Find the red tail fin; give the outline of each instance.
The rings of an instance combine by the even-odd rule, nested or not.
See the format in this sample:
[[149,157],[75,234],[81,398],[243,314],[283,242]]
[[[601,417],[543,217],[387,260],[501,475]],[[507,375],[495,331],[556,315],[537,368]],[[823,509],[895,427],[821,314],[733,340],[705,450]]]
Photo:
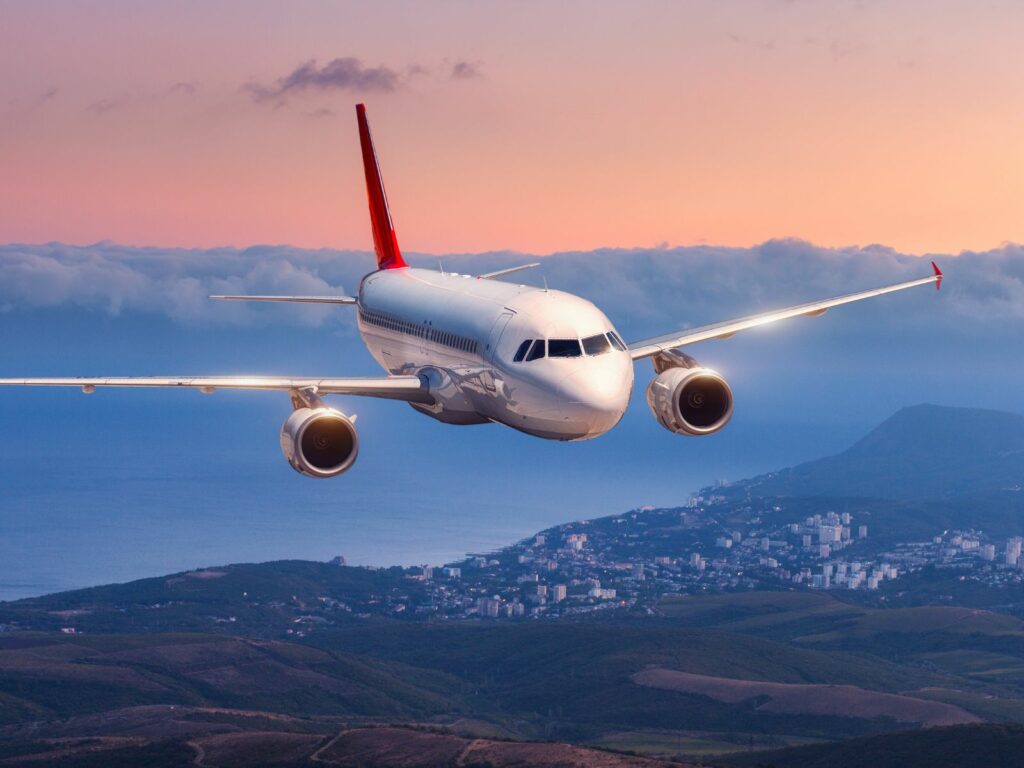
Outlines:
[[391,218],[375,151],[370,133],[364,104],[356,104],[360,141],[367,188],[371,222],[378,265],[379,269],[393,269],[407,266],[400,251]]

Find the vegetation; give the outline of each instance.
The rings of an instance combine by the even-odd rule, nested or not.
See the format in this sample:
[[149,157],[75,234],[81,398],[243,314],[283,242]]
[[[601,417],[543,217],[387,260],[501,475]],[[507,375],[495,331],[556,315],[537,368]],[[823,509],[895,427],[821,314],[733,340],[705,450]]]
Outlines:
[[820,744],[723,758],[733,765],[763,768],[885,768],[933,768],[937,766],[955,766],[959,768],[990,768],[996,766],[1017,764],[1024,751],[1024,726],[1003,724],[976,724],[888,734],[867,738],[860,738],[834,744]]

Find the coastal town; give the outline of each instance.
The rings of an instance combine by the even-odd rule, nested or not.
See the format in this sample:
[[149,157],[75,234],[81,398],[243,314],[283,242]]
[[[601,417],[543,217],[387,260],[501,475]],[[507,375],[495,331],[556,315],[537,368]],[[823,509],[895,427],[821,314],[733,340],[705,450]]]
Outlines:
[[441,566],[426,565],[404,569],[404,580],[417,589],[399,589],[364,606],[344,606],[348,610],[365,617],[380,613],[411,618],[520,620],[575,616],[611,611],[656,612],[658,599],[665,596],[752,590],[805,589],[872,593],[895,589],[925,569],[951,573],[989,587],[1024,585],[1024,561],[1021,537],[993,540],[980,530],[944,530],[919,540],[884,543],[873,539],[870,507],[863,512],[826,510],[799,517],[781,499],[740,503],[708,488],[680,508],[642,508],[620,515],[570,523],[551,528],[496,552],[479,554]]

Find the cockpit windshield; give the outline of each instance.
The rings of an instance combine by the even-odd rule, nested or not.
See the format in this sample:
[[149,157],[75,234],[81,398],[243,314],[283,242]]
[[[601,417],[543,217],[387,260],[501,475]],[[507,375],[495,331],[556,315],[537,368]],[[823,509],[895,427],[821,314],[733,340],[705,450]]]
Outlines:
[[548,357],[578,357],[582,355],[580,343],[579,339],[550,339],[548,342]]
[[612,345],[619,351],[627,351],[628,349],[627,345],[622,340],[615,331],[609,331],[607,335]]
[[582,339],[582,345],[586,354],[590,356],[596,356],[611,351],[611,344],[608,338],[603,333]]
[[528,339],[521,342],[513,357],[513,362],[528,362],[546,357],[572,358],[584,355],[593,356],[602,355],[612,350],[627,351],[627,346],[614,331],[610,331],[581,339]]

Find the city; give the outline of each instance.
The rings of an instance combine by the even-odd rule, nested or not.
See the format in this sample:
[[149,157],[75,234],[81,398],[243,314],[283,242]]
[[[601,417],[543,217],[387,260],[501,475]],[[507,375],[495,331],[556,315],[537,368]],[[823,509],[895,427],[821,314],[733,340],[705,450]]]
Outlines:
[[754,590],[824,590],[884,594],[913,588],[913,579],[927,569],[992,589],[1024,584],[1024,561],[1021,536],[997,540],[975,529],[938,531],[927,539],[886,544],[872,537],[872,504],[864,502],[864,511],[823,511],[793,519],[808,503],[800,499],[800,510],[788,509],[787,499],[736,501],[713,487],[691,497],[685,508],[641,508],[621,515],[562,524],[496,552],[476,555],[439,567],[425,565],[401,570],[402,585],[357,605],[322,597],[320,611],[310,611],[297,618],[292,633],[302,636],[319,624],[330,623],[330,613],[340,609],[363,618],[378,615],[415,619],[540,619],[618,611],[655,614],[659,597]]

